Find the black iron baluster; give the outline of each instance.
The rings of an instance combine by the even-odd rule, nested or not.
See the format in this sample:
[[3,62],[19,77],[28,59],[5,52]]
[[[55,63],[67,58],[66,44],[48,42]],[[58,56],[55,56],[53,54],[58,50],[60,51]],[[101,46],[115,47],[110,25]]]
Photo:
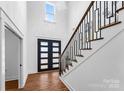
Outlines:
[[114,12],[113,7],[113,1],[111,1],[111,12],[109,13],[113,12],[112,13],[109,17],[109,24],[111,24],[111,18],[114,17],[114,13],[113,10]]
[[99,12],[97,8],[97,3],[96,1],[96,5],[95,14],[95,30],[96,40],[98,37],[98,28],[99,30],[98,26],[99,28],[98,22],[99,24],[99,18],[98,20],[99,16],[98,18],[98,12]]
[[89,40],[88,32],[89,34],[88,27],[89,23],[88,22],[88,12],[86,16],[87,21],[86,26],[86,42],[87,46],[86,44],[88,50],[89,47],[89,45],[88,38]]
[[76,55],[78,55],[78,49],[77,44],[77,40],[75,41],[76,47]]
[[91,11],[89,9],[89,28],[88,26],[89,31],[88,29],[89,35],[89,41],[88,39],[89,43],[89,48],[91,48]]
[[81,42],[82,46],[81,49],[83,49],[83,43],[84,45],[83,40],[83,35],[84,27],[83,29],[84,25],[84,22],[82,22],[82,30],[81,37],[82,39],[81,40],[82,44]]
[[72,61],[73,59],[73,46],[71,47],[72,53]]
[[66,67],[68,70],[68,64],[67,57],[68,59],[67,53],[67,49],[65,55],[65,57]]
[[[108,14],[109,18],[109,24],[111,24],[111,18]],[[107,2],[108,2],[108,1],[107,0]],[[108,9],[109,9],[109,8],[108,7]],[[109,13],[109,10],[108,11]]]
[[117,18],[117,12],[116,14],[117,6],[117,2],[115,0],[115,24],[117,20],[116,16]]
[[80,25],[77,32],[78,34],[78,55],[80,55]]
[[106,5],[104,0],[104,27],[106,24],[106,17],[105,19],[106,15]]
[[[73,40],[73,59],[75,60],[76,59],[76,55],[75,55],[75,44],[74,43],[75,43],[75,40]],[[73,38],[74,39],[74,38]]]
[[122,1],[122,7],[124,7],[124,1]]
[[81,26],[82,28],[81,24],[79,28],[79,34],[78,32],[79,36],[79,55],[81,55]]
[[86,23],[84,18],[84,50],[86,47]]
[[88,11],[87,16],[87,49],[89,49],[89,14],[88,16],[89,12]]
[[70,60],[72,59],[72,55],[71,48],[71,44],[70,46]]
[[101,19],[102,21],[101,16],[101,9],[102,11],[101,6],[101,0],[100,3],[100,7],[99,12],[100,10],[99,17],[100,15],[99,21],[100,21],[99,25],[99,29],[100,37],[101,39]]
[[98,29],[97,34],[97,39],[101,37],[99,35],[98,37],[98,32],[100,35],[100,28],[99,30],[100,26],[100,19],[101,21],[100,16],[100,11],[98,6],[97,5],[98,16],[97,14],[98,18],[98,26],[97,31]]
[[[98,37],[98,33],[101,33],[99,32],[99,21],[100,21],[99,11],[100,12],[97,4],[97,6],[96,8],[97,8],[98,14],[97,14],[97,22],[98,22],[97,31],[96,31],[96,36],[97,38],[96,39],[100,38]],[[97,3],[98,4],[98,3]]]
[[74,42],[74,56],[76,56],[75,49],[75,39]]
[[94,19],[95,21],[94,16],[94,4],[92,7],[92,40],[94,40]]

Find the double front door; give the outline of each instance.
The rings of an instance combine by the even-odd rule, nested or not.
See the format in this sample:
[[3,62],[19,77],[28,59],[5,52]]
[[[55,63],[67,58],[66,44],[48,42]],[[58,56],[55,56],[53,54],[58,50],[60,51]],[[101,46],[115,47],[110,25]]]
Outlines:
[[60,60],[59,56],[60,58],[61,48],[61,41],[55,40],[42,39],[38,39],[38,72],[48,70],[58,69],[59,67],[59,58]]

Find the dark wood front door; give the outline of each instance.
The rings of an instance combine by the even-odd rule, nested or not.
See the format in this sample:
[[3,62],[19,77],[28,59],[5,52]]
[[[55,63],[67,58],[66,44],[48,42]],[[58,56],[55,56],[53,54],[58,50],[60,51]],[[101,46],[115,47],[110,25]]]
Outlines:
[[55,40],[42,39],[38,39],[38,72],[48,70],[58,69],[59,67],[59,59],[61,51],[61,41]]

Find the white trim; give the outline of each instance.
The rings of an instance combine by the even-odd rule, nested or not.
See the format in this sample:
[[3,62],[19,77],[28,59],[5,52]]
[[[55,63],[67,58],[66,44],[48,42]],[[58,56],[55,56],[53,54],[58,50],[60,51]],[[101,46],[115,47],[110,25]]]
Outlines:
[[22,61],[23,56],[22,58],[23,54],[22,56],[23,47],[22,49],[23,42],[22,44],[23,40],[23,39],[21,35],[17,33],[17,32],[16,28],[15,30],[6,23],[8,22],[5,22],[4,25],[4,32],[6,28],[7,29],[13,33],[15,34],[13,35],[15,35],[19,38],[20,42],[19,41],[20,45],[20,51],[19,49],[20,52],[19,57],[20,55],[18,65],[18,77],[17,75],[18,79],[18,82],[19,86],[18,84],[19,88],[22,88],[22,76],[21,78],[22,74],[22,73],[20,65],[20,64],[24,63],[22,62],[23,60]]
[[0,70],[0,90],[3,90],[4,92],[5,88],[5,46],[4,48],[5,42],[4,44],[5,40],[4,37],[5,39],[4,35],[5,37],[4,33],[5,35],[4,29],[4,25],[3,27],[4,23],[2,17],[2,12],[0,9],[0,67],[1,65]]
[[[21,53],[20,55],[21,57],[20,61],[22,62],[19,62],[23,64],[24,63],[23,56],[23,48],[24,50],[23,45],[24,42],[23,41],[24,36],[22,32],[21,34],[21,32],[18,28],[6,13],[0,6],[0,53],[1,51],[0,58],[0,63],[1,67],[0,74],[1,78],[0,76],[0,90],[3,90],[4,92],[5,88],[5,31],[6,27],[10,29],[13,33],[19,37],[21,41],[20,43],[21,51],[20,49]],[[23,77],[19,77],[19,87],[22,88],[25,82],[23,82]],[[24,68],[22,71],[22,74],[19,70],[19,74],[22,75],[23,75]]]
[[49,37],[42,35],[37,35],[34,37],[38,38],[45,39],[57,40],[61,41],[61,38],[55,38]]
[[59,78],[69,90],[70,91],[76,91],[68,82],[63,79],[61,79],[63,78],[59,76]]

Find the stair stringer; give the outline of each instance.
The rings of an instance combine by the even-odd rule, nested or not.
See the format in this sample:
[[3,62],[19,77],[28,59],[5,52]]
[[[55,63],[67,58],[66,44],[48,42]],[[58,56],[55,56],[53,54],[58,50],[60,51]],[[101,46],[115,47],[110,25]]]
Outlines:
[[124,11],[124,10],[123,10],[119,12],[119,19],[117,19],[122,21],[122,23],[108,28],[102,30],[102,36],[105,38],[101,40],[94,41],[90,42],[92,43],[92,50],[82,50],[81,54],[85,57],[76,57],[76,58],[78,62],[77,63],[71,62],[73,63],[73,67],[71,66],[69,66],[70,69],[65,71],[67,72],[63,74],[62,77],[64,77],[70,73],[74,70],[81,64],[91,56],[98,50],[106,43],[119,33],[120,30],[121,32],[123,28],[124,30],[124,17],[123,19],[124,13],[123,15]]
[[105,91],[114,90],[124,90],[124,56],[124,44],[122,40],[124,40],[124,30],[123,30],[120,32],[107,43],[98,51],[84,62],[83,64],[80,64],[80,66],[64,77],[62,77],[63,80],[67,82],[74,90],[82,91],[80,90],[93,90],[91,91],[100,90],[107,90]]

